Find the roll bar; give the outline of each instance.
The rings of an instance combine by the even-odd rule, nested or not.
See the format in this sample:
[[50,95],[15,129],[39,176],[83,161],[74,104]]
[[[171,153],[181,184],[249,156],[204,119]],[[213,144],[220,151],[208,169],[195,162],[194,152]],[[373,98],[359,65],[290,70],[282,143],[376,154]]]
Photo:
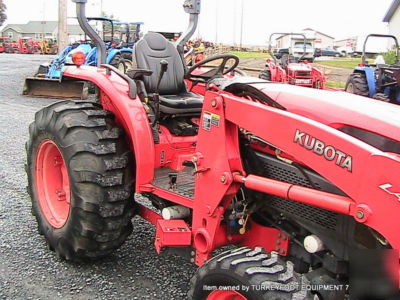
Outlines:
[[398,64],[399,62],[399,46],[398,41],[396,37],[392,35],[380,34],[369,34],[366,38],[363,45],[362,64],[367,65],[366,54],[366,48],[367,40],[371,37],[386,38],[390,38],[394,40],[395,42],[396,49],[396,53],[395,64]]
[[[88,0],[72,0],[76,5],[76,9],[78,21],[83,31],[91,38],[94,43],[98,48],[98,60],[97,65],[99,66],[106,63],[106,49],[105,45],[103,41],[100,37],[88,23],[85,10],[85,6]],[[176,46],[179,52],[183,56],[185,43],[189,40],[197,28],[201,5],[201,0],[185,0],[183,6],[186,13],[190,14],[189,25],[186,31],[176,42]]]
[[272,37],[275,35],[279,35],[283,36],[287,35],[294,36],[302,36],[304,40],[303,41],[303,54],[299,59],[299,61],[303,59],[303,58],[306,54],[306,38],[305,34],[301,33],[272,33],[269,38],[269,46],[268,51],[272,58],[273,57],[276,63],[276,58],[273,53],[272,50]]
[[192,36],[196,30],[198,23],[199,16],[201,8],[201,0],[185,0],[183,6],[184,9],[186,13],[190,14],[189,23],[189,25],[187,29],[175,43],[176,47],[177,47],[178,51],[181,55],[183,57],[184,50],[184,46],[186,43]]
[[98,58],[97,65],[100,66],[101,64],[105,64],[106,60],[106,48],[105,44],[101,38],[89,24],[86,15],[85,6],[87,2],[87,0],[72,0],[76,5],[76,11],[79,24],[84,32],[91,38],[98,50]]

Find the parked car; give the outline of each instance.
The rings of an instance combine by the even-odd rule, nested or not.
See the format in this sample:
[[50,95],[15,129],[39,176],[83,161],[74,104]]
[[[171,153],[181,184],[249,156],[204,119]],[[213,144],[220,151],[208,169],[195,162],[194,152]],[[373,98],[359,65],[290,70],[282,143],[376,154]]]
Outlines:
[[321,49],[321,56],[328,56],[337,57],[341,56],[340,52],[336,51],[337,50],[326,48],[328,49]]

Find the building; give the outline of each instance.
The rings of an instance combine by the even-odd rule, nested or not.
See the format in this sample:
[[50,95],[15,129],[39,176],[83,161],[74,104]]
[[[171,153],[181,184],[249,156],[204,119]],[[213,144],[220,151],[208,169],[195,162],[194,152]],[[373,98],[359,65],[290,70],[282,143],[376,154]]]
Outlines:
[[345,38],[347,39],[338,40],[334,41],[334,48],[347,47],[351,48],[355,47],[355,46],[357,42],[357,37],[356,37]]
[[390,6],[384,17],[383,22],[387,22],[388,24],[389,32],[390,34],[396,36],[400,41],[400,8],[399,10],[400,4],[400,0],[393,0],[393,1]]
[[[56,39],[58,32],[58,21],[31,21],[25,24],[9,24],[3,28],[1,32],[1,36],[9,37],[11,41],[18,41],[19,38],[26,37],[30,37],[39,40],[46,38]],[[79,25],[68,25],[68,34],[70,43],[84,38],[84,34]]]
[[[316,48],[324,49],[329,48],[333,48],[334,44],[334,37],[328,35],[314,30],[310,28],[306,28],[300,32],[306,36],[306,41],[309,42]],[[276,39],[276,46],[279,48],[286,48],[291,46],[293,42],[303,41],[303,38],[301,36],[289,35],[283,35]]]

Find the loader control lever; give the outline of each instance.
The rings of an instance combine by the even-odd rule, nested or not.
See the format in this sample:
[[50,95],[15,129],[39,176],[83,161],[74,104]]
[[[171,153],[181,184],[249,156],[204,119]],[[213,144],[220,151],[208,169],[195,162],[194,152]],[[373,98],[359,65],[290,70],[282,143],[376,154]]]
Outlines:
[[159,108],[160,104],[159,91],[160,85],[163,77],[168,68],[168,61],[167,61],[163,59],[160,62],[161,67],[159,75],[155,93],[153,94],[154,108],[154,112],[155,117],[153,122],[152,124],[153,128],[155,126],[157,127],[159,116]]

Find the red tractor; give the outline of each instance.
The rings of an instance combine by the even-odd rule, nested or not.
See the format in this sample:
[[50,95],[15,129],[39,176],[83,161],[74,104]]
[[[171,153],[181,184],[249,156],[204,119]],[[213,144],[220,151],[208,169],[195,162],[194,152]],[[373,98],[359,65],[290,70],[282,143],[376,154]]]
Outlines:
[[[207,58],[186,70],[183,61],[183,46],[195,30],[200,10],[200,0],[186,0],[183,7],[190,15],[190,28],[173,44],[157,33],[149,33],[136,43],[134,54],[137,67],[125,74],[105,63],[105,52],[101,39],[88,24],[85,14],[85,0],[73,0],[77,5],[77,15],[82,28],[100,50],[98,67],[83,66],[82,52],[73,56],[74,65],[65,66],[60,83],[73,80],[89,82],[97,87],[97,101],[65,100],[48,106],[36,113],[34,122],[30,125],[27,146],[27,173],[34,214],[49,247],[61,258],[74,261],[89,260],[106,256],[122,245],[132,231],[132,216],[137,214],[155,226],[154,244],[157,253],[172,247],[188,253],[199,268],[190,283],[189,300],[339,299],[398,299],[400,204],[400,107],[341,92],[321,91],[274,83],[245,76],[229,78],[225,76],[237,67],[240,59],[230,54]],[[134,200],[134,192],[150,199],[146,206]],[[213,257],[214,250],[227,245],[232,247]]]
[[0,37],[0,53],[4,53],[5,51],[5,45],[8,39],[8,37]]
[[[307,42],[304,34],[298,33],[274,33],[270,35],[269,48],[269,52],[273,59],[272,60],[268,58],[266,61],[266,69],[259,74],[259,78],[270,81],[277,82],[288,83],[294,85],[321,89],[325,89],[326,78],[322,72],[308,63],[310,60],[312,63],[314,52],[310,43]],[[274,35],[301,36],[303,37],[303,42],[296,42],[293,46],[286,49],[280,49],[275,52],[271,52],[272,38]]]
[[18,40],[18,52],[21,54],[30,54],[39,53],[40,49],[39,43],[35,40],[29,37],[23,37]]

